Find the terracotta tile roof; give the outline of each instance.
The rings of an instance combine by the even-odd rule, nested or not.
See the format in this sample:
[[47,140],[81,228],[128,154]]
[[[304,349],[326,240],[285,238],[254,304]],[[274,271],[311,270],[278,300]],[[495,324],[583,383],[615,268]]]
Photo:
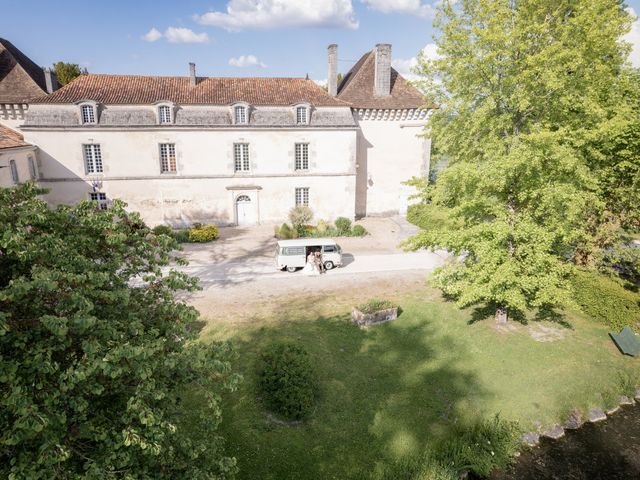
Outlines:
[[41,96],[46,94],[46,84],[43,70],[7,40],[0,38],[0,104],[5,103],[27,103],[32,98]]
[[91,100],[105,104],[152,104],[163,100],[185,105],[227,105],[241,101],[254,105],[268,105],[277,106],[290,105],[300,102],[307,102],[315,106],[349,106],[342,101],[329,96],[324,89],[311,80],[300,78],[272,78],[260,77],[250,78],[198,77],[196,86],[191,86],[189,77],[133,76],[117,75],[87,74],[81,76],[52,94],[35,99],[30,103],[74,103],[81,100]]
[[11,148],[26,146],[30,146],[31,144],[25,142],[22,135],[15,131],[7,127],[0,125],[0,149]]
[[389,96],[381,97],[374,95],[375,53],[371,51],[363,55],[346,75],[339,86],[337,98],[346,101],[355,108],[398,109],[413,109],[423,106],[425,102],[421,93],[395,70],[391,67],[391,91]]

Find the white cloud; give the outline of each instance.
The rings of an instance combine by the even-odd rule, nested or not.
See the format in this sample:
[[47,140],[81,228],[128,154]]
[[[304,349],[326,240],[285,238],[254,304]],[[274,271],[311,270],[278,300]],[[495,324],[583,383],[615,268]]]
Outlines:
[[267,68],[267,65],[260,61],[259,61],[257,57],[253,55],[242,55],[236,58],[229,58],[229,65],[242,68],[242,67],[246,67],[259,66],[263,68]]
[[435,13],[435,9],[434,5],[424,2],[421,0],[359,0],[363,3],[367,5],[370,9],[379,11],[383,13],[401,13],[415,15],[421,17],[433,17]]
[[159,30],[154,27],[142,37],[142,39],[148,42],[154,42],[162,38],[162,34]]
[[210,40],[207,33],[196,33],[192,30],[188,28],[174,27],[170,27],[165,30],[164,34],[154,27],[141,38],[148,42],[154,42],[164,37],[169,43],[208,43]]
[[632,65],[637,68],[640,68],[640,19],[637,18],[637,14],[633,8],[629,7],[627,11],[635,20],[632,25],[631,30],[622,38],[626,41],[632,44],[632,50],[629,56],[629,59]]
[[229,0],[226,7],[226,12],[212,11],[193,17],[197,22],[203,25],[218,27],[231,31],[239,31],[245,29],[269,29],[287,27],[337,27],[353,29],[357,29],[358,25],[351,0]]
[[[419,76],[412,72],[412,69],[417,66],[418,62],[417,56],[406,59],[402,59],[400,58],[392,60],[392,66],[405,78],[409,80],[416,80],[420,78]],[[442,57],[437,52],[437,46],[433,43],[429,43],[421,50],[425,58],[431,60],[435,60]]]
[[165,38],[171,43],[209,43],[209,38],[207,32],[200,33],[196,33],[192,30],[188,28],[178,27],[168,27],[164,34]]
[[313,81],[319,86],[324,88],[327,87],[328,83],[328,79],[314,79]]

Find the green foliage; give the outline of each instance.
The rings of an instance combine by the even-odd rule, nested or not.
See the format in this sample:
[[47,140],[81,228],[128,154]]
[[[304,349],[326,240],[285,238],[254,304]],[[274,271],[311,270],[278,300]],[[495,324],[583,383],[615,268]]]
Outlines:
[[278,342],[271,345],[262,353],[262,364],[259,379],[259,385],[268,407],[275,412],[291,419],[299,420],[307,417],[313,411],[317,389],[315,374],[313,370],[310,357],[306,350],[301,346],[289,343]]
[[279,238],[282,239],[289,239],[293,238],[292,231],[288,224],[284,223],[283,223],[279,231]]
[[367,234],[367,230],[361,225],[357,224],[358,225],[354,225],[351,232],[353,236],[357,236],[359,237],[364,236]]
[[218,239],[219,233],[217,225],[201,225],[190,229],[188,233],[188,237],[190,242],[199,243],[204,243],[213,241]]
[[334,223],[335,223],[336,228],[340,234],[348,234],[351,230],[351,226],[352,222],[348,218],[342,217],[337,217]]
[[301,229],[311,221],[313,217],[313,212],[308,206],[304,205],[297,205],[290,210],[289,215],[289,219],[294,229],[298,230],[300,234]]
[[394,308],[396,306],[391,301],[387,300],[372,299],[367,302],[356,307],[363,313],[367,314],[371,314],[382,310]]
[[177,242],[182,243],[191,243],[191,241],[189,237],[189,230],[187,229],[175,229],[177,230],[173,230],[172,235]]
[[432,452],[429,451],[422,456],[404,457],[390,463],[382,465],[379,471],[374,472],[371,476],[371,480],[458,480],[461,478],[459,473],[454,470],[451,466],[441,464],[434,456]]
[[448,210],[446,208],[433,203],[418,203],[409,206],[407,212],[407,220],[425,230],[433,230],[437,231],[449,228],[453,228],[449,214]]
[[439,443],[435,448],[435,455],[442,465],[448,465],[458,472],[470,471],[483,478],[488,477],[493,470],[497,468],[503,469],[513,461],[520,447],[520,432],[516,423],[503,420],[497,414],[493,419],[477,421],[469,426],[457,425],[447,439]]
[[158,225],[152,229],[152,232],[156,235],[163,235],[172,236],[174,235],[173,230],[172,228],[166,225]]
[[573,278],[572,283],[576,301],[582,311],[590,317],[608,326],[613,330],[620,331],[625,325],[637,330],[640,321],[640,293],[626,289],[619,281],[597,272],[579,269]]
[[171,254],[178,246],[174,239],[165,235],[154,236],[136,213],[129,213],[118,199],[104,212],[87,200],[74,207],[62,206],[52,210],[37,197],[45,191],[29,183],[0,191],[0,441],[0,478],[58,479],[133,478],[145,479],[204,478],[232,478],[236,461],[224,455],[222,440],[216,431],[221,418],[221,392],[234,389],[238,379],[230,370],[231,353],[228,345],[196,343],[198,311],[175,299],[176,292],[195,290],[197,280],[167,268],[172,262],[185,263]]
[[427,126],[437,148],[436,163],[442,157],[450,165],[440,173],[434,185],[422,188],[422,197],[446,211],[446,221],[420,233],[408,243],[412,248],[441,247],[464,257],[441,270],[437,276],[438,284],[462,306],[485,304],[521,313],[529,309],[571,305],[568,258],[589,257],[589,240],[602,223],[593,212],[606,210],[591,158],[585,152],[585,144],[597,131],[603,135],[613,110],[609,101],[615,98],[628,47],[617,40],[630,27],[630,16],[615,3],[603,0],[577,2],[550,0],[531,2],[487,2],[480,0],[465,0],[453,6],[449,1],[441,4],[434,22],[439,58],[431,61],[422,56],[417,70],[424,76],[429,99],[438,104]]
[[322,219],[318,221],[316,228],[316,232],[321,236],[325,235],[329,228],[329,226],[326,221]]
[[79,76],[88,73],[86,68],[81,69],[78,64],[62,62],[60,61],[53,65],[53,70],[60,85],[63,86],[67,84]]

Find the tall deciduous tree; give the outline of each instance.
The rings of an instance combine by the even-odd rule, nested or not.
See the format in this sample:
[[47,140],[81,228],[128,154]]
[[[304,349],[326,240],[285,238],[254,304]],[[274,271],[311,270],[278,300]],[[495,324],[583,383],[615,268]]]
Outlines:
[[235,470],[235,459],[225,456],[216,429],[221,417],[220,392],[233,388],[238,378],[230,372],[230,351],[224,344],[196,344],[198,311],[174,299],[175,291],[195,289],[195,280],[174,271],[164,272],[177,245],[168,235],[153,235],[136,214],[128,213],[119,200],[106,212],[89,202],[50,210],[36,195],[43,192],[28,184],[11,189],[0,189],[0,478],[58,479],[88,478],[193,479],[230,478]]
[[59,61],[53,65],[53,69],[57,79],[59,83],[63,86],[67,84],[79,76],[87,73],[87,68],[81,68],[78,64],[70,63]]
[[434,187],[430,185],[427,197],[446,208],[456,229],[425,230],[411,240],[413,247],[442,246],[465,258],[442,270],[436,277],[444,290],[456,297],[461,305],[485,304],[494,305],[498,322],[506,321],[509,310],[522,313],[528,309],[571,304],[567,280],[571,267],[566,261],[586,235],[584,226],[590,209],[602,204],[598,184],[580,147],[588,136],[606,121],[610,112],[606,102],[617,80],[629,48],[618,39],[629,28],[630,18],[615,0],[467,0],[442,3],[435,21],[439,58],[432,61],[422,58],[418,70],[429,80],[426,87],[440,108],[432,115],[428,127],[440,154],[447,158],[450,166],[441,173]]

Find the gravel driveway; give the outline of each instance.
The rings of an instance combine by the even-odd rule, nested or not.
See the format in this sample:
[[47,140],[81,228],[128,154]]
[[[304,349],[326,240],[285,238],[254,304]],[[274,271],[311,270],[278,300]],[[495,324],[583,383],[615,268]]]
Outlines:
[[367,218],[360,222],[371,234],[361,238],[344,237],[336,239],[343,249],[343,266],[329,271],[322,276],[306,277],[300,271],[293,273],[277,270],[275,263],[276,242],[272,226],[259,226],[248,228],[229,227],[220,229],[220,238],[215,242],[208,244],[188,244],[184,246],[184,254],[190,264],[179,269],[200,278],[203,291],[191,297],[193,303],[201,309],[205,304],[208,308],[223,309],[226,304],[241,307],[251,301],[258,303],[265,299],[286,295],[325,292],[332,290],[367,289],[376,282],[386,285],[403,284],[409,279],[425,278],[426,274],[444,263],[447,257],[445,251],[429,252],[425,251],[405,252],[399,247],[400,243],[419,230],[401,217],[385,218]]

